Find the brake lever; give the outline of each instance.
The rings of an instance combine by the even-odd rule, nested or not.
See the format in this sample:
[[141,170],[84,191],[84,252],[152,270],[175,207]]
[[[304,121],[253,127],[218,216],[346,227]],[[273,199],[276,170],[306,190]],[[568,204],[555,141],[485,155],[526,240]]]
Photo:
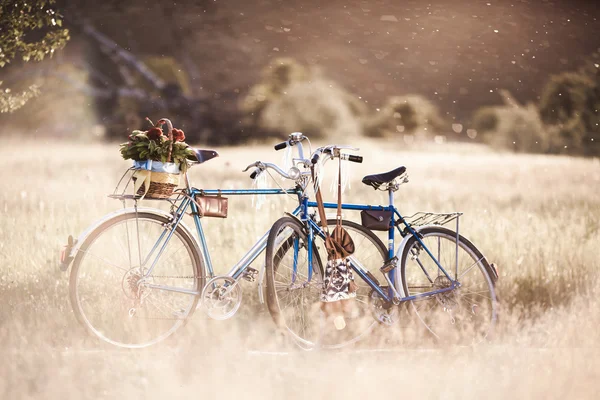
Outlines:
[[344,145],[335,145],[331,146],[333,149],[344,150],[358,151],[361,149],[355,147]]
[[296,164],[301,164],[305,167],[309,167],[310,165],[310,160],[299,158],[292,158],[292,162]]
[[261,161],[257,161],[247,166],[242,172],[246,172],[247,171],[251,168],[258,167],[256,168],[264,169],[264,165]]

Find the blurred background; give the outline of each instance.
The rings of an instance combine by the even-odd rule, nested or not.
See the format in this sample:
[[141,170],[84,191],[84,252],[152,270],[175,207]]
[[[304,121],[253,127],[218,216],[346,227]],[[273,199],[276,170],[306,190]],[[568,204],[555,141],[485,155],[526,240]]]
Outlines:
[[2,0],[1,67],[2,94],[0,119],[5,134],[76,139],[123,140],[132,129],[147,128],[144,117],[170,116],[185,131],[189,141],[223,145],[285,136],[292,131],[301,131],[314,138],[380,137],[406,144],[418,141],[471,141],[522,152],[600,155],[600,86],[599,53],[600,10],[592,1],[446,0],[298,1],[184,0],[173,2],[142,0],[89,2],[83,0],[33,1],[27,3]]
[[[378,394],[450,399],[481,398],[597,398],[600,387],[600,265],[597,252],[600,241],[600,9],[594,1],[572,0],[126,0],[0,0],[0,159],[4,167],[0,181],[0,351],[0,399],[51,399],[190,398],[198,393],[228,398],[289,398],[372,397],[374,388]],[[141,351],[120,351],[87,334],[74,317],[69,300],[69,274],[58,270],[58,254],[70,234],[76,236],[104,215],[123,206],[107,196],[132,162],[122,159],[117,147],[133,129],[148,129],[146,118],[168,117],[185,132],[189,145],[216,148],[221,156],[190,170],[190,179],[199,188],[249,188],[254,183],[240,170],[258,159],[279,164],[282,156],[271,147],[294,130],[306,133],[315,144],[338,143],[361,146],[364,164],[352,165],[351,188],[343,195],[346,202],[381,204],[387,197],[360,183],[362,176],[406,165],[411,181],[395,194],[401,213],[463,211],[459,229],[498,267],[501,314],[495,337],[477,349],[428,347],[403,318],[395,327],[378,326],[369,337],[344,353],[296,352],[281,340],[254,284],[244,282],[244,303],[232,321],[211,321],[200,309],[188,326],[163,344]],[[249,197],[230,197],[228,219],[202,219],[217,274],[224,274],[284,212],[296,207],[293,198],[271,196],[260,211]],[[142,206],[160,207],[159,201],[143,200]],[[358,213],[349,213],[343,217],[360,222]],[[334,201],[335,192],[326,190],[325,197]]]

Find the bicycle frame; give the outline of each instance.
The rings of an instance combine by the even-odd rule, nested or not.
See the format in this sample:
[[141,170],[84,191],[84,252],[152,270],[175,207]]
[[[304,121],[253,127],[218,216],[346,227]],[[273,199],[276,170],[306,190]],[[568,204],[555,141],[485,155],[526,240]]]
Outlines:
[[[170,228],[163,231],[144,261],[144,265],[149,262],[154,253],[159,251],[142,280],[149,277],[172,236],[187,210],[191,207],[202,256],[209,274],[209,279],[215,277],[214,270],[207,243],[202,226],[198,207],[195,202],[190,199],[197,195],[223,195],[232,196],[255,195],[274,195],[293,194],[297,195],[300,204],[291,214],[299,217],[304,221],[308,220],[308,198],[303,195],[300,188],[290,189],[242,189],[220,190],[212,189],[208,190],[192,188],[186,191],[187,196],[181,201],[174,214],[174,220]],[[266,249],[269,232],[268,230],[230,270],[226,275],[237,281],[249,265]],[[146,282],[145,285],[151,288],[200,296],[201,292],[163,285],[158,285]],[[312,275],[312,252],[309,252],[309,263],[311,267],[310,279]]]
[[[415,238],[443,274],[450,280],[451,284],[449,287],[419,294],[410,296],[401,296],[397,291],[394,284],[395,278],[396,268],[394,268],[386,275],[386,279],[390,286],[387,293],[362,269],[356,259],[350,256],[350,263],[354,271],[374,290],[387,302],[403,302],[421,299],[456,289],[460,284],[454,279],[450,275],[444,268],[423,242],[417,231],[411,227],[393,204],[393,193],[390,191],[390,206],[377,206],[357,204],[342,203],[341,208],[345,210],[364,211],[362,210],[383,211],[391,211],[392,215],[390,225],[388,232],[388,255],[390,260],[395,256],[394,252],[395,246],[395,227],[402,236],[409,235]],[[324,203],[324,208],[329,209],[337,209],[338,203]],[[400,224],[404,224],[407,228],[408,234],[405,233],[400,230]],[[307,207],[317,207],[317,202],[308,202]],[[315,223],[311,221],[313,228],[320,229]],[[457,248],[458,246],[458,218],[457,220]],[[458,260],[456,260],[456,269],[458,264]],[[456,253],[458,259],[458,250]]]
[[[181,221],[188,208],[191,207],[202,254],[210,278],[214,277],[214,270],[207,243],[196,203],[191,200],[195,195],[226,195],[230,196],[257,195],[269,195],[294,194],[298,196],[299,205],[291,214],[308,226],[308,248],[312,250],[315,235],[324,238],[325,234],[315,221],[309,217],[308,209],[317,207],[317,203],[308,200],[299,188],[285,190],[281,189],[201,190],[192,187],[187,193],[190,197],[184,198],[175,212],[175,218],[170,229],[164,230],[145,260],[144,264],[148,262],[156,250],[158,250],[156,257],[144,277],[149,277],[177,226]],[[391,260],[395,255],[395,227],[402,236],[409,234],[415,238],[441,271],[452,282],[449,287],[411,296],[401,296],[394,285],[396,269],[394,268],[385,276],[389,286],[387,292],[369,276],[367,272],[354,257],[350,256],[350,263],[353,269],[358,275],[362,279],[387,302],[404,302],[428,297],[453,290],[460,284],[453,279],[422,241],[418,233],[408,224],[393,204],[393,194],[390,192],[390,206],[377,206],[343,203],[341,209],[359,211],[366,210],[393,211],[388,236],[388,255]],[[237,281],[244,272],[259,256],[266,249],[269,232],[268,230],[230,270],[226,275]],[[200,291],[189,290],[170,286],[145,283],[149,288],[178,292],[193,295],[201,295]],[[308,251],[308,280],[312,280],[313,272],[313,251]],[[324,203],[325,209],[337,209],[337,203]],[[399,224],[405,224],[408,233],[404,233],[400,229]],[[295,273],[297,267],[295,263],[293,267]],[[296,244],[294,250],[298,251]]]

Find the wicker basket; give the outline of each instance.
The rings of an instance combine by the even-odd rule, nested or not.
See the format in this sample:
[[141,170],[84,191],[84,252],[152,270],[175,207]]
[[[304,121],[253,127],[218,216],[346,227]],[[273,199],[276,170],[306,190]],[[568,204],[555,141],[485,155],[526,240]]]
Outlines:
[[[152,171],[150,174],[150,182],[149,187],[146,191],[146,185],[147,181],[141,184],[136,193],[138,195],[150,199],[163,199],[171,197],[172,194],[179,184],[179,174],[164,172]],[[168,162],[171,162],[173,135],[173,126],[170,120],[162,117],[157,123],[157,127],[166,124],[168,131],[167,135],[170,141],[171,141],[168,154],[166,158]]]
[[140,196],[143,196],[147,199],[164,199],[170,197],[179,184],[179,174],[173,174],[162,172],[155,172],[151,172],[150,184],[148,189],[146,192],[145,182],[140,186],[136,194]]

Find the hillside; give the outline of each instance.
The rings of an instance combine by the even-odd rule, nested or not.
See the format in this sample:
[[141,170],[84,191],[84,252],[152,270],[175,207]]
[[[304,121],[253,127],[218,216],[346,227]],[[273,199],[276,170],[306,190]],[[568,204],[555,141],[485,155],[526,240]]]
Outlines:
[[[502,103],[498,89],[507,89],[521,102],[536,101],[543,85],[552,74],[577,69],[595,52],[600,49],[600,10],[592,2],[578,1],[436,0],[426,3],[416,0],[393,1],[389,0],[364,1],[347,0],[289,2],[273,0],[183,1],[171,4],[158,1],[104,2],[100,4],[72,0],[58,3],[71,30],[71,40],[66,49],[55,57],[56,64],[63,65],[61,72],[51,74],[58,67],[48,64],[39,71],[30,71],[28,75],[50,74],[61,79],[61,87],[68,89],[61,97],[75,96],[82,88],[81,79],[86,79],[97,88],[83,90],[85,94],[107,92],[96,103],[98,117],[104,121],[123,111],[128,102],[116,104],[113,90],[134,84],[145,88],[138,79],[123,73],[112,55],[99,51],[97,43],[82,32],[82,27],[89,24],[141,60],[154,60],[155,65],[170,57],[161,68],[171,68],[184,92],[202,101],[189,107],[206,109],[204,120],[218,119],[225,121],[239,118],[235,113],[241,98],[260,79],[262,70],[274,59],[284,57],[296,58],[300,63],[320,68],[326,76],[337,82],[366,103],[373,110],[382,105],[389,95],[420,94],[437,104],[443,114],[464,124],[478,107]],[[11,77],[19,78],[19,63],[5,70]],[[24,111],[14,117],[27,119],[28,112]],[[74,72],[72,67],[85,69],[86,73]],[[166,91],[159,96],[166,97],[174,93]],[[154,110],[142,110],[148,115],[154,115]],[[221,130],[232,129],[222,122]]]

